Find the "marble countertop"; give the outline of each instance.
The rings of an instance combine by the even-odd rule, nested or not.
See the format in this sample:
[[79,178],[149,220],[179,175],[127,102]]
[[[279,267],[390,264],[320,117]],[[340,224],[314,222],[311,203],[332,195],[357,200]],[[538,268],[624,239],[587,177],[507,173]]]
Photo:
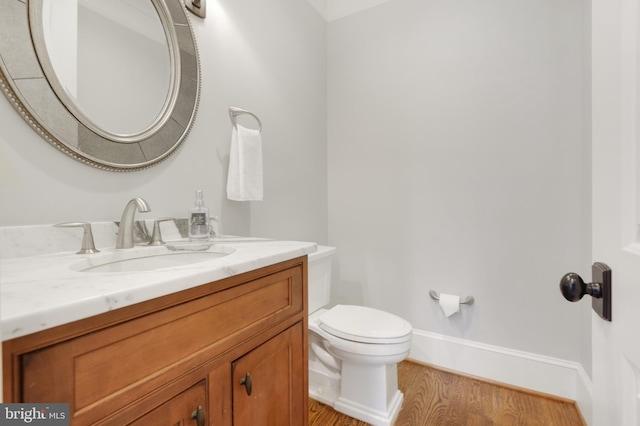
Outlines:
[[126,250],[104,249],[99,253],[87,255],[79,255],[74,252],[66,252],[0,260],[0,318],[2,341],[8,340],[148,300],[308,254],[316,250],[316,243],[292,241],[282,241],[248,238],[222,238],[209,249],[230,253],[224,256],[201,262],[147,271],[121,272],[85,272],[78,270],[107,258],[112,259],[116,256],[145,256],[147,252],[157,254],[164,249],[169,253],[169,248],[138,246]]

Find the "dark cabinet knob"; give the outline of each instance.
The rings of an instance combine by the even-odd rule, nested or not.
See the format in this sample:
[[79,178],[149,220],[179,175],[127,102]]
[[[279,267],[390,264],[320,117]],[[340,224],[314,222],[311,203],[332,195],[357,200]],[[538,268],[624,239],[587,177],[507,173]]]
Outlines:
[[248,395],[251,395],[252,391],[252,381],[251,377],[249,373],[246,373],[245,377],[240,380],[240,384],[244,386]]
[[195,420],[197,425],[198,426],[204,426],[205,424],[205,415],[204,410],[202,406],[198,406],[196,410],[191,414],[191,419]]

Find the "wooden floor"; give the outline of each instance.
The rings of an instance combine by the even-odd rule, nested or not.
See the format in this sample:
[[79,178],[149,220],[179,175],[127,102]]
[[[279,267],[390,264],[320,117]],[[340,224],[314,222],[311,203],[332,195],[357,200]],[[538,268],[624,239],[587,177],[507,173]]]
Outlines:
[[[581,426],[586,425],[575,405],[572,401],[563,400],[470,377],[460,375],[409,361],[405,361],[398,366],[399,386],[405,398],[396,426],[478,426],[482,425],[563,426]],[[309,426],[362,426],[367,424],[336,412],[331,408],[314,400],[309,399]]]

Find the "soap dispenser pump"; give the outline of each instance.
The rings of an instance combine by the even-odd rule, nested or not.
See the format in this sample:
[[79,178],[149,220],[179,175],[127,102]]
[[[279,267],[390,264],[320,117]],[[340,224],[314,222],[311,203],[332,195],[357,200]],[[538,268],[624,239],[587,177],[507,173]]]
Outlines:
[[204,204],[203,191],[199,188],[196,192],[195,206],[189,209],[189,241],[207,241],[209,238],[209,210]]

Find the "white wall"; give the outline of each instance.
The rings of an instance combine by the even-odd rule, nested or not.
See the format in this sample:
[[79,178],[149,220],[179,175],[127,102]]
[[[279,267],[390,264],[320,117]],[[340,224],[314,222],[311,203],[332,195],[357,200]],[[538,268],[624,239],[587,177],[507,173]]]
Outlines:
[[[583,146],[587,100],[585,94],[585,18],[582,0],[513,1],[509,0],[395,0],[328,24],[328,51],[329,243],[339,248],[333,296],[336,302],[362,303],[403,315],[419,330],[560,359],[582,362],[589,317],[583,303],[570,304],[561,297],[557,284],[563,274],[572,270],[589,276],[588,231],[588,214],[583,217],[583,183],[588,181],[588,146]],[[431,291],[475,296],[475,304],[447,320],[427,292]]]
[[[6,100],[0,98],[0,226],[50,224],[66,221],[93,221],[118,220],[127,201],[136,196],[145,198],[153,210],[143,217],[184,216],[193,203],[195,189],[204,188],[206,202],[212,213],[222,215],[223,232],[270,237],[325,242],[327,226],[326,149],[326,22],[305,2],[294,0],[257,1],[209,0],[207,19],[191,18],[201,56],[202,90],[199,112],[191,134],[182,148],[165,162],[146,171],[127,173],[104,172],[84,165],[60,153],[38,136],[19,116]],[[230,104],[254,111],[262,119],[265,165],[265,201],[251,203],[226,201],[225,187],[231,126],[227,110]]]

